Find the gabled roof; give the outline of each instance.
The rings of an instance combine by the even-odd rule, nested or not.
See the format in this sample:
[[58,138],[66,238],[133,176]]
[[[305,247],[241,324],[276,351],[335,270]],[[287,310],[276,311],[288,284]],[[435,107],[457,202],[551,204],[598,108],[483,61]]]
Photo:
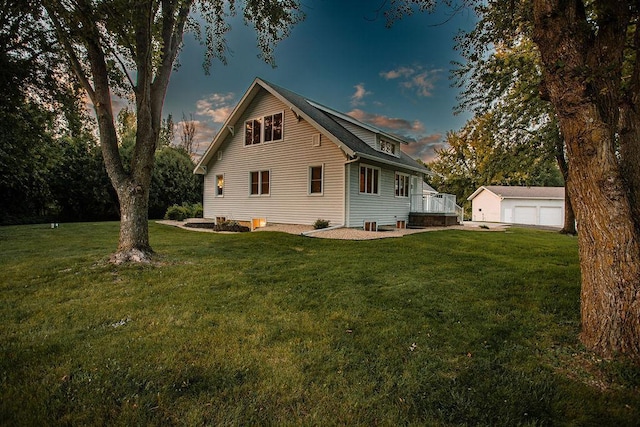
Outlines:
[[485,190],[489,191],[502,199],[564,199],[565,195],[565,191],[564,187],[536,187],[514,186],[481,186],[472,194],[466,200],[471,200],[477,196],[481,192]]
[[[195,173],[202,173],[205,165],[209,162],[221,144],[231,132],[234,126],[256,95],[263,89],[267,91],[282,102],[298,117],[302,118],[323,133],[352,159],[360,158],[422,173],[431,174],[428,169],[404,153],[400,149],[400,157],[377,151],[345,128],[333,119],[328,111],[340,114],[305,98],[289,90],[263,80],[256,78],[215,137],[213,141],[196,166]],[[349,121],[362,127],[380,134],[397,141],[399,138],[360,122],[350,117]]]

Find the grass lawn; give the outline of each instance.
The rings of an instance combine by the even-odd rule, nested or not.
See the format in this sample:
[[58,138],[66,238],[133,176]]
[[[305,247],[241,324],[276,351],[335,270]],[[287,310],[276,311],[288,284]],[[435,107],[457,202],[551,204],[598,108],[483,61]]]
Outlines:
[[601,361],[585,352],[579,343],[579,274],[576,238],[524,228],[501,232],[438,231],[375,241],[334,241],[274,233],[216,234],[191,232],[152,223],[151,244],[161,256],[160,265],[114,267],[105,261],[117,245],[118,223],[63,224],[56,230],[43,225],[0,228],[0,425],[200,425],[204,424],[279,425],[640,425],[640,368],[620,362]]

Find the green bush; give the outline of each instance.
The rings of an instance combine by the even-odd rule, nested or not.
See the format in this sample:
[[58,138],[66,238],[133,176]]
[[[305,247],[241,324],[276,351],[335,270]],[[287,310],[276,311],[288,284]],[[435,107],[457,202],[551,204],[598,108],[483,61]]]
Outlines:
[[203,218],[203,207],[201,203],[196,203],[191,206],[192,210],[192,217],[195,218]]
[[189,217],[188,211],[186,207],[177,205],[171,205],[167,210],[165,215],[165,219],[177,221],[183,221]]
[[329,225],[330,221],[322,219],[317,219],[313,225],[314,229],[320,229],[327,228]]
[[203,207],[201,203],[190,204],[188,203],[184,203],[180,205],[175,204],[169,207],[166,212],[164,218],[169,220],[182,221],[188,218],[203,218]]

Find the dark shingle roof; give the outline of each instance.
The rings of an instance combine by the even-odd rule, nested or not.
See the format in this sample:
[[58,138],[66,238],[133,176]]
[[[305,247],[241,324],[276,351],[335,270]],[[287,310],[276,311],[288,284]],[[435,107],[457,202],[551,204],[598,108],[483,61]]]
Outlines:
[[427,168],[410,157],[400,150],[400,157],[396,157],[392,155],[381,152],[374,149],[334,120],[330,114],[314,106],[303,96],[274,84],[261,80],[265,84],[271,88],[324,129],[340,141],[356,155],[367,159],[381,162],[387,164],[391,164],[426,173],[431,173]]

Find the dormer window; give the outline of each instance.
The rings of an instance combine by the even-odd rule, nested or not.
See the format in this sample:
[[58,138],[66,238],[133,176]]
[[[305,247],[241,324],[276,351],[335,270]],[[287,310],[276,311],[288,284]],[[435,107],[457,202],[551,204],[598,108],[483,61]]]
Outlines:
[[272,114],[258,118],[245,121],[245,146],[278,141],[283,139],[283,112]]
[[380,144],[380,151],[393,155],[396,155],[396,148],[395,144],[392,143],[381,139]]

